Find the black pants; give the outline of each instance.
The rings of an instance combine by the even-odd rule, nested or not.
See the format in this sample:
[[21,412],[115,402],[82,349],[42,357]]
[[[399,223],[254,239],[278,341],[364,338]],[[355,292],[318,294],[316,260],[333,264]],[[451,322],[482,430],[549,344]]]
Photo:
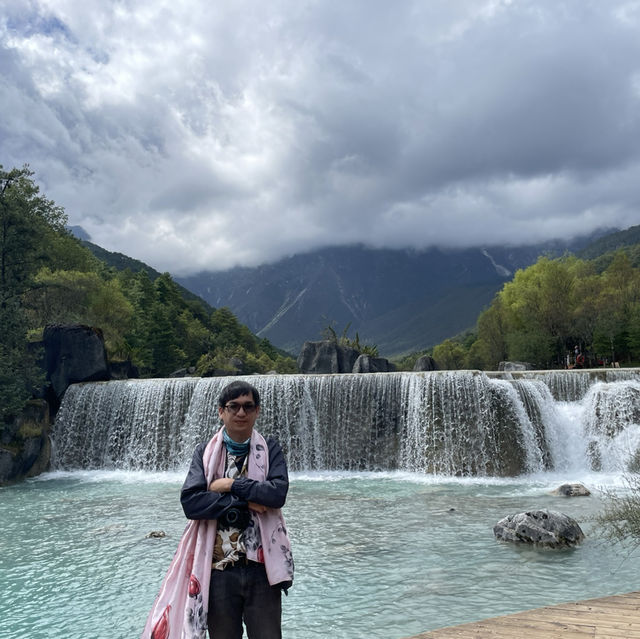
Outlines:
[[208,626],[210,639],[241,639],[243,634],[242,621],[246,625],[248,639],[281,639],[281,588],[269,586],[263,564],[252,562],[245,563],[240,562],[222,571],[216,570],[212,571],[209,595]]

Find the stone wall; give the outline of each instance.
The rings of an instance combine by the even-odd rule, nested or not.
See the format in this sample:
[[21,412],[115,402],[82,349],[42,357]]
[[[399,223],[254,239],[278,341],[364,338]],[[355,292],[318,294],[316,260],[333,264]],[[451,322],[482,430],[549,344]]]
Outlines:
[[0,484],[2,484],[37,475],[46,470],[50,461],[51,447],[49,438],[50,420],[49,404],[44,400],[39,399],[28,402],[21,415],[4,429],[0,438]]

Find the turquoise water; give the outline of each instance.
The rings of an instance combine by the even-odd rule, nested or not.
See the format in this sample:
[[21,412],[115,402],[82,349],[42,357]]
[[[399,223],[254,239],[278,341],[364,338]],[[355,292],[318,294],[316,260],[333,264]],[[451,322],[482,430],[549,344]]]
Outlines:
[[[285,512],[291,533],[296,563],[296,581],[283,606],[284,635],[287,639],[338,638],[401,638],[429,629],[561,602],[640,589],[640,554],[602,540],[590,517],[602,507],[600,496],[568,499],[550,496],[548,491],[567,480],[582,480],[591,488],[622,484],[619,477],[593,474],[582,477],[543,476],[505,480],[455,480],[403,473],[321,473],[294,475]],[[185,524],[178,498],[183,474],[90,471],[52,474],[0,489],[0,632],[3,639],[128,639],[138,636]],[[588,538],[579,549],[563,552],[537,551],[496,543],[491,528],[503,515],[543,507],[560,510],[578,519]],[[165,530],[166,538],[146,540],[145,535],[152,530]]]

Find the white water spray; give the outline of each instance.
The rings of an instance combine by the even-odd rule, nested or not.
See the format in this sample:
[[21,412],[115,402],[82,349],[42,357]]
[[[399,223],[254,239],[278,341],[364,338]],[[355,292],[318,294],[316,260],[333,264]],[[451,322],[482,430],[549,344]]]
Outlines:
[[[264,435],[278,438],[286,453],[290,470],[404,470],[452,476],[510,476],[541,471],[624,470],[640,456],[640,374],[636,371],[620,371],[621,381],[615,381],[615,371],[590,375],[585,371],[530,372],[502,380],[476,371],[451,372],[324,375],[253,376],[247,379],[261,392],[262,404],[258,427]],[[53,429],[54,469],[82,469],[166,470],[185,467],[197,442],[206,440],[219,428],[217,397],[230,378],[207,378],[199,379],[122,381],[73,385],[67,391]]]

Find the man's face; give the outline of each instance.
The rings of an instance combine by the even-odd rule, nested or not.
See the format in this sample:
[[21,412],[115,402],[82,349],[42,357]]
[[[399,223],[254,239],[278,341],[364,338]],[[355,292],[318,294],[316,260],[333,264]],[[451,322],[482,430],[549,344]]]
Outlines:
[[[250,437],[256,420],[259,414],[259,407],[255,406],[253,395],[249,393],[228,401],[225,407],[219,407],[219,415],[223,422],[229,436],[236,442],[242,442]],[[238,408],[237,412],[233,411]]]

